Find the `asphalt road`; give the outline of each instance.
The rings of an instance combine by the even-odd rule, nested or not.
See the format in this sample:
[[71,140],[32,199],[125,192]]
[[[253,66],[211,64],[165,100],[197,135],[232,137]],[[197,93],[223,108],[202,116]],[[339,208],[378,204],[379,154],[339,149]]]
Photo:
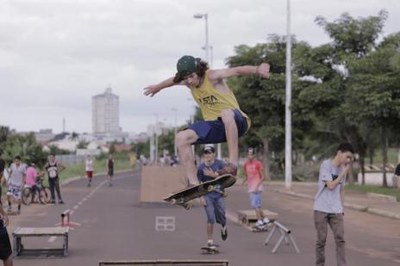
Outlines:
[[[60,222],[60,214],[67,209],[72,209],[71,221],[81,224],[69,232],[69,256],[64,258],[15,259],[15,265],[27,266],[46,265],[58,266],[75,265],[98,265],[99,260],[177,259],[181,260],[192,259],[204,260],[227,259],[230,265],[239,266],[278,265],[313,265],[315,234],[312,219],[312,200],[297,198],[271,191],[264,192],[264,204],[266,208],[279,213],[278,221],[293,231],[292,235],[301,251],[298,255],[291,246],[281,245],[274,255],[271,251],[277,240],[278,234],[271,239],[270,245],[265,246],[264,242],[268,233],[253,233],[238,223],[236,211],[240,209],[249,209],[248,196],[244,186],[237,185],[230,189],[227,199],[228,238],[225,242],[220,239],[218,226],[214,233],[216,242],[220,244],[220,253],[216,255],[203,255],[200,249],[206,242],[206,219],[203,207],[195,207],[188,211],[182,208],[161,204],[139,204],[140,185],[140,172],[130,172],[116,175],[114,186],[108,187],[104,176],[96,176],[92,187],[87,187],[84,179],[74,181],[63,187],[62,192],[66,205],[33,205],[23,208],[21,216],[11,216],[10,234],[17,226],[32,227],[53,226]],[[400,265],[400,221],[351,210],[347,210],[345,216],[345,231],[348,265],[357,266],[371,265],[388,266]],[[48,238],[32,238],[25,242],[26,247],[41,246],[50,247],[60,245],[60,239]],[[169,231],[156,231],[156,217],[171,217],[175,219],[175,226]],[[327,266],[336,265],[335,256],[335,247],[330,233],[326,250]]]

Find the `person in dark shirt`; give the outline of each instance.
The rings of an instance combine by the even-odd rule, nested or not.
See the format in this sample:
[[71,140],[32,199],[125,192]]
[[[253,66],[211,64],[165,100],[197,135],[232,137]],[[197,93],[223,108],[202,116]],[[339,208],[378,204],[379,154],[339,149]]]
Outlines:
[[106,164],[107,171],[109,182],[109,186],[112,186],[112,181],[114,173],[114,160],[112,154],[109,154],[108,157]]
[[[223,189],[217,186],[214,188],[220,191],[214,191],[207,193],[204,197],[205,205],[205,209],[207,216],[207,235],[208,239],[207,244],[210,247],[217,247],[213,242],[213,232],[214,224],[217,223],[221,224],[222,227],[221,232],[221,236],[222,240],[226,240],[228,235],[226,225],[225,206],[225,202],[223,194]],[[224,168],[225,164],[224,162],[215,158],[215,151],[214,147],[210,146],[205,146],[203,152],[204,162],[199,165],[197,173],[198,179],[200,183],[209,181],[214,179],[219,176],[218,171]]]
[[9,223],[9,221],[8,217],[6,213],[3,209],[1,205],[0,206],[0,260],[2,260],[4,266],[12,266],[13,264],[11,243],[10,242],[9,236],[6,227]]

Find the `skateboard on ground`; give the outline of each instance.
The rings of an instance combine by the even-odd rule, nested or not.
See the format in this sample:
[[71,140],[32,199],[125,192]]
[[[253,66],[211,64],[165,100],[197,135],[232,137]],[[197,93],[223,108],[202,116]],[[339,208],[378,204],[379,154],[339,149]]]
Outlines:
[[179,191],[163,199],[163,200],[168,202],[173,205],[180,205],[187,209],[191,208],[188,202],[194,199],[202,196],[210,192],[214,191],[223,194],[224,196],[228,195],[222,191],[236,183],[236,177],[229,174],[225,174],[218,177],[213,180],[202,183]]
[[203,254],[213,254],[211,255],[219,253],[218,246],[219,245],[214,245],[212,246],[205,246],[201,247],[202,253]]

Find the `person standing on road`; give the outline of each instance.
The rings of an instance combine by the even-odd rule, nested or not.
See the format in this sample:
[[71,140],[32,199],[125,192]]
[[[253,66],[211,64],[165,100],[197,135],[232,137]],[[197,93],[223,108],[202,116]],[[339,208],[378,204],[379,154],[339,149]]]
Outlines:
[[316,265],[321,266],[325,265],[325,247],[327,235],[328,224],[332,230],[336,245],[336,257],[338,266],[346,266],[344,231],[344,222],[343,218],[344,214],[343,204],[344,188],[347,175],[351,167],[351,163],[353,159],[354,147],[349,143],[343,143],[338,146],[334,157],[323,161],[320,167],[318,186],[318,191],[315,197],[314,204],[314,222],[317,234],[316,247]]
[[248,186],[248,192],[250,196],[250,205],[255,211],[257,219],[256,227],[263,230],[270,221],[264,214],[262,208],[262,198],[264,175],[264,166],[260,161],[256,159],[255,150],[254,148],[248,148],[247,153],[247,161],[243,164],[244,176],[243,185],[247,182]]
[[9,222],[9,220],[8,216],[1,205],[0,206],[0,260],[2,260],[4,266],[11,266],[13,265],[12,252],[11,244],[6,226],[8,226]]
[[19,156],[15,156],[14,161],[11,165],[10,168],[10,174],[8,182],[7,201],[8,199],[8,212],[12,212],[12,207],[11,203],[13,198],[18,201],[17,202],[17,212],[19,215],[21,211],[22,193],[23,187],[25,183],[26,173],[26,165],[21,161],[21,157]]
[[35,195],[38,190],[37,184],[38,174],[35,163],[31,163],[29,167],[27,168],[26,173],[26,179],[25,184],[29,187],[30,187],[32,192],[31,193],[32,202],[34,202],[35,198]]
[[59,178],[59,173],[66,168],[65,167],[65,166],[60,163],[56,162],[55,154],[51,154],[48,158],[48,162],[45,164],[44,169],[46,170],[48,177],[48,181],[51,194],[51,203],[55,205],[55,192],[57,193],[58,201],[59,204],[64,204],[64,202],[62,199],[60,191]]
[[85,164],[85,170],[88,183],[87,186],[90,187],[92,182],[94,168],[93,167],[93,162],[92,158],[90,154],[89,153],[86,157]]
[[[223,194],[223,189],[220,185],[216,185],[215,189],[219,191],[213,191],[208,193],[204,195],[205,206],[204,207],[206,212],[207,218],[207,235],[208,239],[207,244],[210,247],[216,247],[213,242],[213,233],[214,225],[216,222],[222,226],[221,232],[221,236],[222,240],[226,241],[228,234],[226,225],[225,206],[225,202]],[[215,159],[215,151],[214,147],[210,146],[204,146],[203,152],[204,162],[198,166],[197,174],[199,182],[206,182],[215,179],[220,175],[217,172],[223,168],[225,164],[222,160]]]
[[393,177],[393,187],[396,188],[400,188],[400,163],[396,166],[395,171]]
[[185,55],[178,60],[177,65],[177,71],[176,75],[156,84],[146,87],[144,94],[151,97],[158,93],[162,90],[177,85],[183,85],[189,88],[192,94],[193,98],[199,106],[205,121],[198,121],[190,125],[188,129],[181,131],[176,135],[175,142],[177,146],[180,159],[184,167],[189,186],[198,184],[196,173],[195,158],[191,146],[195,144],[210,144],[227,142],[229,153],[229,160],[223,169],[219,170],[219,175],[226,174],[231,174],[236,177],[239,157],[238,146],[238,139],[246,133],[250,127],[250,118],[241,110],[234,94],[227,84],[225,79],[236,76],[249,75],[258,75],[265,78],[269,78],[269,65],[265,63],[255,66],[241,66],[217,70],[209,69],[207,62],[189,55]]
[[3,175],[5,167],[6,164],[4,159],[2,157],[2,153],[0,150],[0,206],[2,206],[2,202],[1,198],[2,194],[2,186],[5,181],[5,179]]
[[108,176],[109,184],[110,188],[112,185],[112,181],[114,173],[114,160],[112,155],[111,152],[108,156],[108,158],[106,162],[106,167]]

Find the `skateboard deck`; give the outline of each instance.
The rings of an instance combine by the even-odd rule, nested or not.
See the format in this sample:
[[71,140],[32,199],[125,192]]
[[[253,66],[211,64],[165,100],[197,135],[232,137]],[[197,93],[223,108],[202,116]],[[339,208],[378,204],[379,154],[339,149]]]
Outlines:
[[236,183],[236,178],[230,174],[226,174],[218,177],[213,180],[202,183],[198,185],[183,189],[163,199],[163,200],[168,202],[173,205],[180,205],[186,208],[190,208],[188,202],[194,199],[202,196],[210,192],[215,191],[222,194],[226,197],[226,193],[223,192],[223,189],[231,186]]
[[219,253],[218,246],[203,246],[205,247],[201,247],[202,253],[205,254],[215,254]]

